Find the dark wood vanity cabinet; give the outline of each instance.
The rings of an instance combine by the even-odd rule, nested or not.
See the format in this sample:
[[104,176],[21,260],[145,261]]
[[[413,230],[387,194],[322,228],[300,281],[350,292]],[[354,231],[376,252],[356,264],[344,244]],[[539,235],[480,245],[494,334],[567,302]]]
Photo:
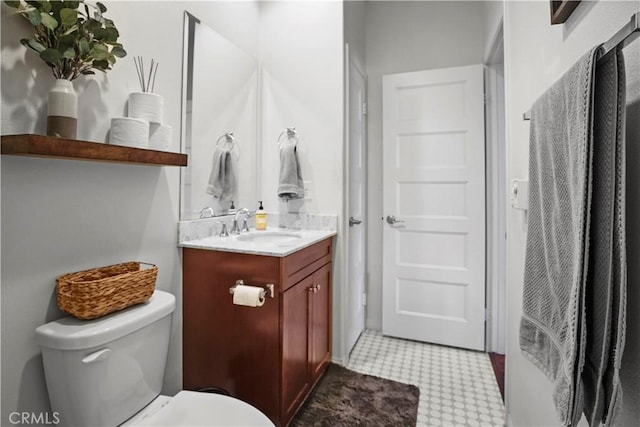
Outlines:
[[[198,390],[210,387],[220,387],[261,410],[278,426],[286,426],[327,367],[331,357],[331,304],[332,300],[331,277],[331,237],[285,257],[277,257],[185,248],[183,253],[183,381],[185,390]],[[246,284],[260,286],[271,283],[275,285],[274,298],[267,298],[261,307],[234,306],[229,289],[239,278]]]

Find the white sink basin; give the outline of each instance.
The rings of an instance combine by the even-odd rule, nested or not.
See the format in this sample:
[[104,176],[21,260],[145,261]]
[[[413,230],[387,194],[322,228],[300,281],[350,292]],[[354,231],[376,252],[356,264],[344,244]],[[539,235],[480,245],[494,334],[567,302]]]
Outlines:
[[251,242],[270,245],[275,245],[291,243],[301,238],[301,234],[292,232],[282,231],[256,231],[245,234],[242,234],[236,237],[237,240],[245,242]]

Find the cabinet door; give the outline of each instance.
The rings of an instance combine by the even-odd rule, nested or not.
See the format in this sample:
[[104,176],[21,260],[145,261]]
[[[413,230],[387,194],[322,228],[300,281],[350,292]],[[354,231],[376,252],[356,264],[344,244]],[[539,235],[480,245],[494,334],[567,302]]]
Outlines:
[[311,275],[285,291],[282,295],[282,392],[282,415],[283,425],[291,417],[305,396],[310,386],[309,379],[309,343],[308,332],[309,302],[311,298],[313,282]]
[[317,270],[312,276],[313,283],[312,287],[309,326],[310,352],[309,362],[310,366],[311,383],[313,384],[320,374],[323,372],[330,360],[331,350],[331,300],[332,296],[331,287],[331,264],[329,263]]

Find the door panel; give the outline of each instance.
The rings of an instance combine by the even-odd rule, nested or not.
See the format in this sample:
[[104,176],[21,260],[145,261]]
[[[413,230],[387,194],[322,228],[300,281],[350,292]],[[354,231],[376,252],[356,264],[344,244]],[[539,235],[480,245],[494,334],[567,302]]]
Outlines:
[[383,223],[383,334],[479,350],[484,350],[485,259],[484,95],[482,65],[469,66],[389,75],[383,78],[383,131],[384,177],[383,194],[384,215],[395,216],[399,222],[393,224]]

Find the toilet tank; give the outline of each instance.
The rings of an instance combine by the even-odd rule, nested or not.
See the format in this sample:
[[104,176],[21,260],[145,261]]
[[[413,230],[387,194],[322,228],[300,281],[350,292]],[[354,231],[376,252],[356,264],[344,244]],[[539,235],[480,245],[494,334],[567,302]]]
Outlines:
[[36,339],[41,348],[48,392],[53,411],[58,413],[61,425],[76,426],[117,426],[142,409],[161,392],[167,358],[172,314],[175,308],[175,298],[172,294],[156,290],[147,302],[94,320],[80,320],[69,316],[36,328]]

